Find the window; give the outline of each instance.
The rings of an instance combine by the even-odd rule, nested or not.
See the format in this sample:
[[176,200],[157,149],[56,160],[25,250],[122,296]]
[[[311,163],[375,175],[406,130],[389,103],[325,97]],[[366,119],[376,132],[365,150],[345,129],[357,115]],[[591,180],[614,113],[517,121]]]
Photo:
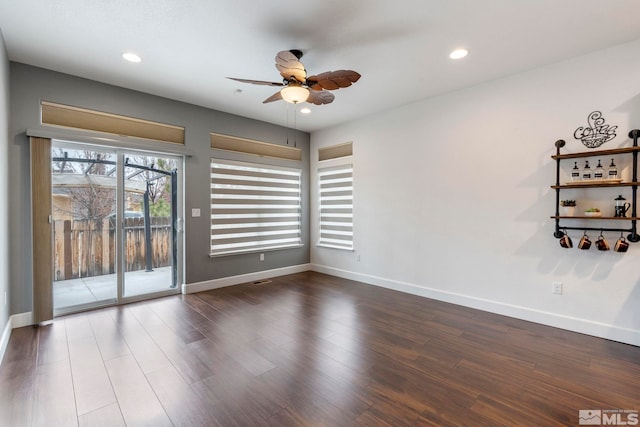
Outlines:
[[353,250],[353,168],[351,164],[346,164],[338,166],[318,169],[320,221],[318,246]]
[[301,246],[301,170],[297,169],[213,159],[211,163],[211,255],[216,256]]

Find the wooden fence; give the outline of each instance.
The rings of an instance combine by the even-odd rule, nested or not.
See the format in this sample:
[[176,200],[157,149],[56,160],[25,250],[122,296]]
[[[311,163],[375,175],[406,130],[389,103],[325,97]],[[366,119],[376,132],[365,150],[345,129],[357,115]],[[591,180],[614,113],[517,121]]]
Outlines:
[[[103,220],[54,220],[54,281],[64,280],[115,273],[116,249],[114,221],[107,218]],[[146,269],[146,254],[144,218],[126,218],[124,225],[124,254],[125,272]],[[156,268],[171,265],[171,249],[172,243],[171,218],[165,217],[151,217],[151,228],[152,266]]]

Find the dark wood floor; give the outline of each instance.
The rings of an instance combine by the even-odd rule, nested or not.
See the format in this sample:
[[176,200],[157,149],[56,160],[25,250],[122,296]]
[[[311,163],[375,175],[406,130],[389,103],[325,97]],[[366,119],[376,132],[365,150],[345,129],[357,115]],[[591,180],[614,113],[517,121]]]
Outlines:
[[171,425],[194,426],[444,426],[448,425],[493,426],[568,426],[578,425],[579,409],[617,409],[640,410],[640,348],[634,347],[379,288],[316,273],[308,272],[273,279],[271,283],[260,285],[248,284],[190,295],[171,297],[59,318],[49,327],[14,329],[0,372],[0,426],[156,426]]

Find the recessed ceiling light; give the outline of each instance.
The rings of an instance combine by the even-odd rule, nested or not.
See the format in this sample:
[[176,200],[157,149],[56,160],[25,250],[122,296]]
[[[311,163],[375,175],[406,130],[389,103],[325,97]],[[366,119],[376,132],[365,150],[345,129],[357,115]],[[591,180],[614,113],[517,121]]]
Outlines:
[[126,60],[133,63],[139,63],[142,61],[141,57],[134,53],[130,52],[126,52],[122,54],[122,57]]
[[307,107],[303,107],[305,108],[301,108],[300,112],[303,114],[307,114],[311,113],[311,109]]
[[468,55],[468,50],[466,49],[461,48],[453,51],[449,54],[449,57],[452,59],[459,59],[463,58]]

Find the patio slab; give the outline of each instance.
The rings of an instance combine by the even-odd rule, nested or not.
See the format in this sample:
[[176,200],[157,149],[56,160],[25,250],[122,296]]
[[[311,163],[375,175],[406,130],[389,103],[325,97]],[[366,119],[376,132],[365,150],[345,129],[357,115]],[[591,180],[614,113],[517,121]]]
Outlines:
[[[104,275],[59,281],[53,282],[54,310],[62,310],[73,307],[105,301],[116,300],[116,274]],[[151,273],[144,270],[126,272],[124,279],[124,296],[128,297],[163,291],[171,289],[172,266],[155,268]]]

